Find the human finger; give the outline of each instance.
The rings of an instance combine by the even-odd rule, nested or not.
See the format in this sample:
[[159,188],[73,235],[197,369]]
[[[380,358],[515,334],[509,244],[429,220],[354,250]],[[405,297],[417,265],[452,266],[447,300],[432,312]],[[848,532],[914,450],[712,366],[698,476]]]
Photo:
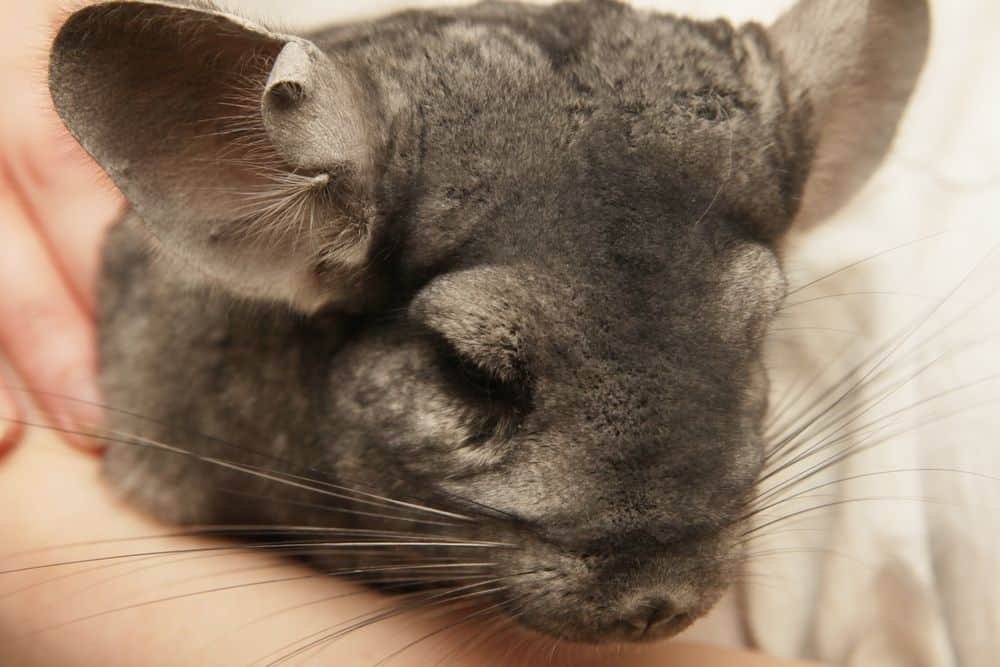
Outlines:
[[[96,382],[96,347],[94,325],[66,285],[45,245],[34,228],[9,178],[0,173],[0,283],[4,296],[0,301],[0,349],[33,392],[38,403],[55,425],[68,430],[81,430],[92,426],[100,420],[99,397]],[[77,439],[77,444],[91,444]]]

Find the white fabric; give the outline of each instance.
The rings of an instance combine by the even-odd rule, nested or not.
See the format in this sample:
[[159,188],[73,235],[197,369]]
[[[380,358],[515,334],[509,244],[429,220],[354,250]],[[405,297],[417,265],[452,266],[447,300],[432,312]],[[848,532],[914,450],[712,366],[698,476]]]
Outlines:
[[[749,547],[756,557],[746,583],[711,617],[694,628],[688,636],[728,644],[749,642],[777,655],[814,658],[854,667],[993,667],[1000,664],[1000,537],[995,518],[1000,512],[1000,480],[943,470],[961,470],[1000,477],[1000,402],[1000,382],[983,380],[963,391],[931,400],[943,392],[1000,372],[1000,339],[981,341],[1000,329],[998,299],[987,298],[1000,277],[1000,250],[987,257],[1000,241],[1000,86],[1000,4],[995,0],[937,0],[934,4],[934,41],[930,63],[892,156],[865,191],[844,212],[793,244],[788,261],[798,285],[907,241],[924,240],[881,255],[792,296],[791,303],[809,301],[787,310],[775,334],[771,362],[778,400],[791,387],[803,407],[865,355],[923,313],[934,313],[889,359],[882,382],[851,394],[834,413],[844,416],[868,409],[839,433],[876,423],[880,436],[899,435],[862,456],[844,462],[800,488],[857,475],[868,475],[840,485],[826,487],[769,511],[771,518],[826,502],[842,503],[774,526]],[[383,0],[361,4],[297,0],[245,0],[241,3],[293,26],[379,13],[404,6],[425,6],[445,3]],[[791,0],[650,0],[639,4],[706,17],[772,20]],[[844,359],[808,388],[804,382],[850,344]],[[842,444],[841,449],[874,436],[867,428]],[[896,380],[899,387],[879,403],[872,405]],[[964,312],[968,314],[936,335],[930,336]],[[941,470],[870,475],[918,468]],[[810,301],[823,295],[868,292]],[[939,304],[964,279],[960,289]]]

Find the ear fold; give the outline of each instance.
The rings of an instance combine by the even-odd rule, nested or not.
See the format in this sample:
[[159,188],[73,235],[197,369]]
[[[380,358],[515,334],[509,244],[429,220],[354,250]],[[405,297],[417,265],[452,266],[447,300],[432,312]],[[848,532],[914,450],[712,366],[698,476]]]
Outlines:
[[860,188],[885,157],[925,61],[929,39],[930,19],[926,0],[802,0],[771,27],[772,38],[782,56],[787,70],[790,101],[796,115],[805,120],[806,143],[815,151],[797,222],[808,224],[832,214]]
[[366,92],[352,73],[305,40],[275,33],[234,15],[164,2],[108,2],[84,8],[71,16],[57,35],[52,54],[50,84],[55,105],[69,129],[117,183],[164,249],[216,283],[247,296],[286,300],[307,311],[337,300],[348,305],[363,293],[368,251],[374,229],[375,131]]

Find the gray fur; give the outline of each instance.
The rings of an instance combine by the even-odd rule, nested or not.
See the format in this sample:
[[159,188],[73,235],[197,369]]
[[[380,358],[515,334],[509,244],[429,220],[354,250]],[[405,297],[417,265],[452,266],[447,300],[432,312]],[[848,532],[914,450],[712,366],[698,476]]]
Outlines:
[[[298,39],[223,14],[162,3],[105,3],[73,14],[56,41],[52,69],[53,97],[68,126],[129,196],[135,208],[108,239],[101,299],[103,380],[108,404],[150,419],[113,414],[111,427],[207,455],[349,485],[478,517],[451,529],[456,537],[513,542],[518,548],[490,552],[501,574],[538,571],[513,583],[508,595],[539,591],[518,619],[528,627],[570,640],[597,641],[666,637],[708,610],[734,576],[734,542],[762,461],[761,423],[768,391],[759,347],[785,291],[779,240],[799,213],[810,220],[837,207],[867,174],[883,155],[924,60],[928,9],[919,0],[805,0],[773,28],[697,22],[593,0],[544,7],[496,2],[455,10],[409,12]],[[139,505],[167,520],[182,523],[288,523],[413,530],[412,523],[319,510],[329,499],[158,450],[120,445],[109,452],[107,479]],[[243,196],[268,187],[267,170],[288,174],[303,203],[272,218],[245,213]],[[653,609],[665,620],[644,634],[636,631],[635,617]],[[235,120],[219,112],[234,89],[242,104]],[[345,555],[311,558],[322,569],[355,562]],[[442,548],[437,555],[462,558],[460,548]],[[154,261],[150,245],[173,261]],[[841,142],[850,127],[862,140]]]

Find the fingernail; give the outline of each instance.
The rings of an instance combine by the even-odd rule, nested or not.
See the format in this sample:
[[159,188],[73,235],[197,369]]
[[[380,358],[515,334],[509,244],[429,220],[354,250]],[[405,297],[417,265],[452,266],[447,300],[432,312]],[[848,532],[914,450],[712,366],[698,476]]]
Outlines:
[[68,394],[71,399],[70,412],[80,426],[91,428],[99,426],[103,417],[100,391],[89,377],[76,383],[74,390]]
[[6,421],[0,421],[0,455],[4,454],[13,446],[15,438],[14,425]]
[[58,435],[71,445],[85,452],[99,454],[103,452],[107,444],[95,436],[99,434],[94,428],[85,427],[68,415],[59,415],[55,418]]
[[103,419],[100,393],[93,381],[88,377],[73,384],[67,394],[68,398],[61,401],[63,405],[57,420],[58,427],[64,430],[66,438],[73,444],[91,452],[98,452],[104,449],[105,443],[88,435],[92,434],[96,435]]
[[19,418],[18,417],[15,404],[6,396],[0,395],[0,454],[4,453],[12,447],[16,442],[21,431],[21,425],[15,421]]

